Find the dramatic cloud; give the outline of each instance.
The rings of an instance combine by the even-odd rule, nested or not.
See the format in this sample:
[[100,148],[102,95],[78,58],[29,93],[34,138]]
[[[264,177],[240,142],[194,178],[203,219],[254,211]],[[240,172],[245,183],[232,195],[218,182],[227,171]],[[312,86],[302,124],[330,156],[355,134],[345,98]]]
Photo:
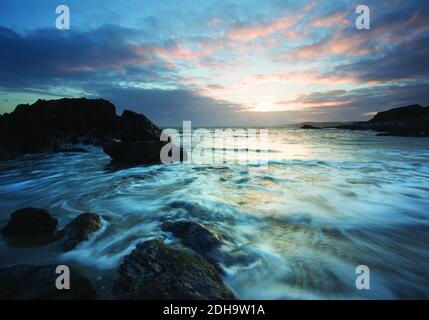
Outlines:
[[322,1],[274,1],[238,0],[233,2],[208,0],[145,2],[130,0],[124,5],[114,2],[104,2],[102,9],[98,4],[68,0],[72,15],[72,29],[60,31],[54,28],[54,0],[45,0],[38,7],[22,9],[15,1],[5,0],[0,3],[0,111],[12,111],[16,103],[32,102],[39,97],[47,98],[84,96],[109,98],[121,109],[128,108],[143,112],[162,125],[180,125],[181,120],[193,120],[199,125],[279,125],[294,121],[363,119],[370,113],[381,109],[413,103],[429,104],[429,59],[429,2],[416,0],[402,1],[367,1],[371,11],[371,30],[355,29],[355,5],[346,0],[334,2]]

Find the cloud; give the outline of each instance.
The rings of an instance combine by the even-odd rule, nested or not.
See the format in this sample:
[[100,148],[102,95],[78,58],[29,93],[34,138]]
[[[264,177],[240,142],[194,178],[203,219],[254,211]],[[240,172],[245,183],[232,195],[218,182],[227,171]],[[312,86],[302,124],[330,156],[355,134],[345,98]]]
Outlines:
[[[106,10],[121,12],[120,25],[102,25],[113,21],[105,16],[95,24],[88,23],[64,32],[45,24],[45,29],[17,20],[18,27],[14,30],[0,27],[0,92],[9,92],[12,101],[28,99],[38,96],[101,96],[112,100],[121,108],[132,108],[146,113],[162,125],[177,124],[177,120],[191,119],[202,125],[247,124],[268,121],[278,124],[300,119],[316,120],[320,117],[332,117],[338,120],[357,119],[382,108],[426,101],[429,64],[429,2],[413,0],[399,3],[368,0],[371,11],[371,31],[357,31],[354,26],[354,4],[344,0],[335,3],[307,1],[306,5],[290,0],[263,2],[238,2],[210,1],[199,4],[155,3],[146,5],[143,16],[134,4],[125,9],[113,2],[106,3]],[[87,3],[89,11],[98,9]],[[13,25],[8,17],[4,23]],[[277,112],[254,112],[273,110]],[[14,14],[13,8],[6,11]]]
[[407,43],[392,49],[380,56],[373,58],[365,58],[349,64],[342,65],[336,68],[335,73],[339,76],[353,76],[358,78],[362,81],[370,83],[379,83],[394,82],[410,80],[420,80],[429,78],[429,34],[416,38]]
[[285,73],[258,74],[253,77],[244,80],[246,86],[247,85],[258,83],[273,83],[301,85],[333,84],[339,84],[356,83],[358,79],[351,76],[346,76],[342,77],[334,74],[319,74],[313,71],[309,70],[302,71]]
[[97,90],[99,96],[103,97],[111,101],[119,107],[119,110],[128,109],[143,113],[152,119],[158,124],[162,126],[181,126],[183,121],[191,120],[195,125],[202,126],[213,126],[222,124],[227,125],[238,123],[240,118],[239,110],[240,106],[224,101],[215,100],[192,91],[184,89],[165,90],[157,89],[147,89],[129,88],[107,87]]
[[321,117],[319,121],[328,121],[326,120],[337,121],[364,120],[368,118],[368,114],[397,107],[413,104],[429,105],[429,81],[417,84],[415,83],[407,83],[400,85],[391,84],[393,85],[376,86],[351,90],[332,90],[321,92],[314,92],[310,94],[304,94],[293,100],[278,102],[286,107],[300,106],[303,113],[307,115],[307,120],[316,120]]
[[9,29],[0,27],[0,47],[6,49],[0,51],[0,86],[7,87],[36,87],[59,83],[72,80],[81,81],[89,80],[96,75],[109,72],[122,73],[126,72],[128,66],[149,66],[146,70],[154,70],[150,57],[128,41],[134,36],[135,31],[115,26],[107,26],[86,32],[70,31],[65,33],[58,30],[39,29],[24,35],[19,34]]
[[282,57],[288,57],[294,59],[305,59],[324,58],[330,56],[352,56],[350,57],[366,55],[377,50],[377,49],[370,45],[368,36],[365,34],[356,32],[349,34],[340,29],[334,32],[325,39],[323,39],[309,45],[302,46],[297,49],[290,52],[283,53]]
[[345,10],[341,10],[322,17],[318,17],[311,21],[310,26],[314,28],[328,28],[334,26],[344,25],[348,25],[351,23],[349,19],[348,21],[347,15],[347,11]]

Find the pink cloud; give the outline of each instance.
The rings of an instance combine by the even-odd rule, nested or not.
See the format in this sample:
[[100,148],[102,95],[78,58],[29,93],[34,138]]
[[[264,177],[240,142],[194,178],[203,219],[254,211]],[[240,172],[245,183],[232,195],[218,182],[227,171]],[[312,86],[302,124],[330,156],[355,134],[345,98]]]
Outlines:
[[347,19],[347,12],[340,11],[342,12],[337,12],[328,16],[324,17],[318,18],[311,22],[310,25],[312,27],[319,28],[317,27],[327,28],[332,26],[345,25],[352,23]]
[[275,21],[267,24],[254,26],[250,27],[238,27],[231,29],[228,35],[228,39],[235,41],[240,41],[245,42],[253,40],[258,38],[267,36],[277,31],[283,30],[292,26],[296,23],[296,18],[285,18],[283,19],[275,20]]
[[252,26],[244,27],[235,27],[231,29],[227,35],[228,40],[245,42],[268,36],[276,32],[284,32],[287,38],[299,38],[298,33],[297,33],[290,29],[297,24],[300,20],[304,18],[306,13],[313,9],[317,2],[310,2],[301,9],[297,14],[293,16],[280,18],[270,22]]
[[329,75],[323,75],[310,71],[300,71],[298,72],[282,73],[264,74],[260,74],[246,80],[247,84],[254,83],[271,83],[294,84],[308,85],[319,84],[343,84],[354,83],[358,82],[358,79],[350,76],[344,77],[345,76]]
[[355,33],[351,35],[347,35],[340,31],[336,31],[327,41],[321,42],[306,46],[304,46],[290,53],[286,53],[286,56],[302,59],[310,59],[330,55],[353,56],[365,55],[372,51],[379,50],[379,48],[374,48],[371,50],[367,45],[369,38],[367,34],[361,33]]

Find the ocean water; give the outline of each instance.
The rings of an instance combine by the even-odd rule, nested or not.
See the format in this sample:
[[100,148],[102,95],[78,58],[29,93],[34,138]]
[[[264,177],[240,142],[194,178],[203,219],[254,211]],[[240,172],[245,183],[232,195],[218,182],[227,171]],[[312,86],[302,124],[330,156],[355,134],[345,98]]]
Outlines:
[[[21,249],[8,247],[4,240],[0,240],[0,267],[23,263],[43,264],[50,263],[65,263],[81,268],[96,285],[102,297],[109,298],[116,267],[138,242],[162,236],[169,242],[179,241],[170,235],[161,231],[159,226],[167,219],[186,219],[203,223],[216,232],[226,241],[219,258],[225,272],[224,280],[239,299],[392,299],[429,298],[429,138],[378,137],[372,132],[359,132],[336,130],[303,130],[282,128],[269,130],[268,149],[262,152],[240,149],[235,153],[241,159],[246,155],[248,161],[231,164],[182,164],[128,167],[116,167],[99,147],[89,147],[90,152],[83,154],[53,154],[29,155],[14,161],[0,162],[0,226],[6,225],[12,211],[28,206],[45,208],[58,218],[61,227],[82,212],[96,212],[102,216],[103,226],[89,241],[81,243],[75,250],[64,253],[58,243],[41,248]],[[357,265],[367,265],[370,270],[370,290],[358,290],[355,285]],[[266,165],[259,165],[254,160],[262,158],[268,161]],[[233,155],[234,150],[227,150],[227,157]]]

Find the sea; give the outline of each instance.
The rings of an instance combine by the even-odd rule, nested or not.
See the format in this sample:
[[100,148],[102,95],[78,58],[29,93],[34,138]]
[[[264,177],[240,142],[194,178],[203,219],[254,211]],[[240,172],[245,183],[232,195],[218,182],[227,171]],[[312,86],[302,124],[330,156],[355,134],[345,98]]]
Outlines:
[[[39,248],[12,248],[0,236],[0,267],[22,264],[66,264],[79,268],[92,280],[102,298],[111,299],[111,287],[122,259],[134,249],[136,244],[149,239],[162,238],[169,244],[181,241],[159,227],[166,220],[187,220],[200,223],[218,234],[224,241],[218,256],[223,273],[223,280],[238,299],[429,299],[429,138],[381,137],[370,131],[352,131],[332,129],[304,130],[293,128],[269,128],[264,150],[237,147],[211,148],[210,156],[221,153],[228,159],[235,158],[239,160],[222,163],[180,163],[145,166],[121,166],[113,163],[100,147],[82,146],[90,152],[27,155],[16,160],[0,162],[0,228],[7,224],[11,212],[24,207],[44,208],[57,218],[61,228],[80,213],[93,212],[102,216],[102,228],[71,251],[65,253],[60,242]],[[367,270],[366,287],[359,286],[362,266]],[[236,133],[228,138],[233,141]]]

